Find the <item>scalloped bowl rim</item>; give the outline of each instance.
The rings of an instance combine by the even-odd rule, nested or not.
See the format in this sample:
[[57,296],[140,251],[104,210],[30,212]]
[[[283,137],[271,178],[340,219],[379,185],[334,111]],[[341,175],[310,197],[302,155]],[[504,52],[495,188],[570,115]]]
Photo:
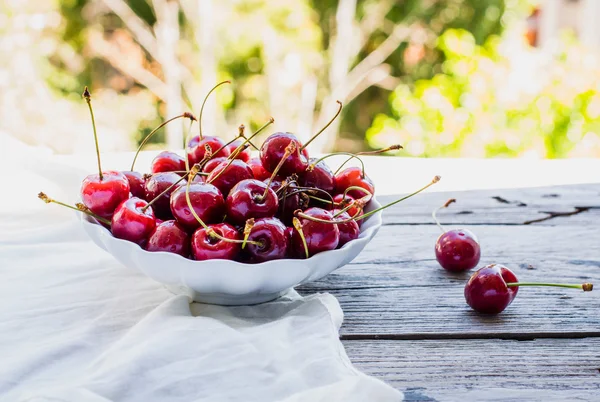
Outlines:
[[[77,212],[83,225],[91,225],[95,229],[100,230],[103,236],[107,236],[114,241],[123,244],[135,252],[141,252],[151,255],[168,255],[175,259],[179,259],[182,263],[198,265],[218,261],[225,261],[230,264],[242,267],[264,267],[268,265],[275,265],[280,264],[283,260],[287,263],[297,262],[303,264],[307,262],[311,262],[335,254],[342,254],[353,246],[362,241],[366,241],[365,246],[372,238],[382,225],[382,210],[365,219],[361,226],[361,230],[358,238],[347,243],[339,249],[330,250],[318,253],[306,259],[291,259],[291,258],[272,260],[260,263],[246,263],[233,260],[220,259],[200,260],[196,260],[184,257],[178,254],[164,251],[151,252],[144,249],[137,244],[126,240],[114,237],[108,229],[100,224],[93,218],[87,215]],[[374,195],[371,200],[365,207],[366,212],[380,208],[381,204],[377,200]],[[365,225],[367,226],[366,230],[362,230]]]

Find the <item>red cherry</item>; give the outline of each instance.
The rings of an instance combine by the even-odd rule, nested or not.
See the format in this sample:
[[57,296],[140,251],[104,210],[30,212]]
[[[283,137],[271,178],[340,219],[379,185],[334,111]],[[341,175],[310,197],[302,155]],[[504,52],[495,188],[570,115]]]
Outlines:
[[263,218],[257,220],[252,227],[247,240],[257,243],[247,243],[246,250],[249,255],[250,262],[258,263],[272,260],[281,259],[286,257],[289,245],[289,239],[286,231],[286,227],[278,218]]
[[[227,158],[225,157],[220,157],[216,158],[213,158],[208,161],[204,166],[202,170],[205,173],[209,173],[213,171],[218,165],[227,160]],[[195,177],[200,177],[199,175]]]
[[[291,182],[287,185],[286,189],[277,194],[279,198],[279,206],[277,216],[287,225],[291,225],[294,216],[294,212],[299,209],[305,210],[304,209],[308,208],[309,198],[304,194],[296,192],[298,187],[295,182]],[[271,182],[271,188],[276,192],[281,188],[283,179],[277,178]],[[263,182],[268,183],[269,179],[268,179]]]
[[102,180],[98,174],[93,174],[89,175],[83,180],[80,192],[82,203],[94,213],[105,218],[110,218],[113,214],[118,205],[129,197],[130,190],[128,178],[122,173],[115,171],[102,172],[103,176]]
[[130,241],[143,246],[152,232],[153,232],[156,226],[156,221],[151,207],[145,208],[149,203],[136,197],[132,197],[122,202],[116,209],[111,222],[111,231],[114,237]]
[[[353,220],[348,221],[343,223],[337,224],[339,231],[339,242],[337,247],[340,248],[347,243],[358,238],[360,234],[360,230],[359,226],[357,222]],[[351,217],[347,212],[343,212],[335,217],[334,220],[347,220],[351,218]],[[333,215],[339,214],[340,210],[334,208]]]
[[188,156],[189,164],[193,165],[202,161],[206,153],[206,149],[205,145],[209,146],[212,152],[217,152],[217,150],[222,149],[215,155],[214,153],[212,156],[213,158],[218,157],[227,157],[231,154],[227,147],[222,148],[226,143],[221,138],[213,136],[204,136],[202,140],[200,140],[196,146],[188,151]]
[[[151,201],[168,188],[176,183],[181,177],[175,173],[171,172],[162,172],[153,175],[147,179],[145,187],[146,200]],[[164,220],[172,219],[170,207],[170,197],[172,192],[176,190],[179,186],[175,186],[164,194],[152,204],[152,207],[156,216]],[[185,185],[187,181],[183,180],[180,185]]]
[[[291,246],[294,253],[297,257],[306,258],[306,250],[308,253],[308,257],[312,256],[320,252],[325,251],[332,250],[336,248],[339,242],[340,233],[337,225],[332,223],[315,222],[301,217],[297,221],[301,226],[301,234],[297,228],[293,231],[292,238],[292,242]],[[314,207],[306,210],[304,214],[317,219],[332,221],[334,216],[328,211]],[[307,251],[305,248],[302,237],[303,235],[306,242]]]
[[149,238],[146,246],[146,250],[152,252],[169,252],[177,254],[187,258],[190,254],[190,237],[184,229],[174,220],[170,220],[158,224]]
[[308,165],[307,152],[300,151],[302,146],[296,136],[291,133],[278,132],[269,136],[262,145],[260,151],[260,159],[264,168],[269,172],[273,172],[283,157],[290,142],[296,142],[296,148],[292,154],[286,158],[278,174],[286,176],[294,173],[299,174],[305,171]]
[[132,196],[137,197],[143,199],[145,198],[145,178],[141,173],[133,171],[122,171],[121,173],[127,178]]
[[470,270],[478,265],[480,258],[480,246],[475,234],[466,229],[457,229],[447,231],[439,236],[435,245],[435,249],[436,259],[443,268],[449,271],[456,272]]
[[[335,177],[336,193],[343,193],[350,187],[359,187],[363,188],[373,195],[375,191],[374,184],[368,176],[364,175],[361,168],[357,167],[349,167],[338,173]],[[363,197],[368,193],[354,189],[349,191],[346,193],[356,199]]]
[[518,282],[516,275],[510,270],[504,266],[496,264],[491,264],[480,269],[473,274],[466,285],[464,292],[465,298],[469,306],[480,313],[491,314],[497,314],[503,311],[514,299],[518,291],[518,287],[508,287],[506,283],[513,283]]
[[333,194],[335,190],[335,176],[327,164],[322,161],[318,162],[312,169],[312,163],[316,162],[317,158],[311,158],[309,168],[300,174],[300,185],[307,187],[315,187],[325,191],[331,194]]
[[[246,148],[238,153],[236,156],[236,159],[239,159],[247,163],[251,158],[251,152],[250,148]],[[241,146],[243,142],[240,140],[235,140],[235,141],[231,143],[228,147],[231,155],[239,146]]]
[[267,189],[267,184],[258,180],[252,179],[248,179],[238,182],[231,191],[226,200],[227,215],[227,219],[232,222],[240,225],[245,223],[247,219],[253,218],[256,219],[274,216],[278,208],[278,198],[272,188]]
[[251,169],[253,173],[254,178],[258,180],[267,180],[270,178],[271,174],[264,168],[260,159],[261,158],[251,158],[247,163],[247,164]]
[[[239,253],[241,248],[241,244],[237,242],[229,242],[212,236],[207,233],[207,229],[201,227],[193,234],[191,242],[192,252],[194,259],[198,260],[221,259],[234,260]],[[210,225],[207,227],[222,237],[231,240],[241,240],[238,231],[232,226],[226,223],[220,223],[222,224]]]
[[[225,203],[221,192],[213,185],[206,183],[194,183],[189,185],[189,197],[194,210],[201,220],[208,224],[222,222],[225,211]],[[181,186],[172,193],[170,200],[170,206],[172,214],[180,225],[189,231],[192,231],[201,225],[191,212],[187,202],[186,193],[186,186]]]
[[207,182],[212,184],[220,190],[224,197],[227,197],[231,189],[238,183],[243,180],[249,179],[253,179],[252,170],[241,160],[236,159],[234,160],[221,162],[209,175],[206,180]]
[[156,156],[153,160],[151,164],[151,172],[154,173],[165,172],[186,171],[185,158],[173,152],[169,151],[163,151]]
[[193,148],[197,146],[200,140],[200,139],[199,135],[195,135],[197,136],[194,136],[189,140],[187,145],[189,149],[190,148]]

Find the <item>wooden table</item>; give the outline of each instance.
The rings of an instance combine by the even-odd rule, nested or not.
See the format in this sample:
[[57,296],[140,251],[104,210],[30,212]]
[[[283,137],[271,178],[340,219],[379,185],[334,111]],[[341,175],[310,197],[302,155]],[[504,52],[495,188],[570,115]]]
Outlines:
[[[301,293],[330,292],[338,298],[345,313],[341,336],[350,359],[361,370],[385,381],[403,391],[407,401],[523,400],[600,400],[600,184],[506,190],[494,190],[424,194],[393,207],[384,214],[384,225],[374,240],[354,262],[321,280],[299,288]],[[522,288],[514,302],[499,316],[483,316],[471,311],[464,301],[463,290],[470,273],[452,274],[445,272],[435,260],[433,246],[440,232],[431,219],[431,211],[453,196],[458,202],[437,215],[447,227],[467,227],[478,236],[482,246],[481,266],[491,263],[501,263],[511,268],[522,281],[594,282],[599,289],[590,293],[558,288]],[[384,197],[384,203],[397,197]]]

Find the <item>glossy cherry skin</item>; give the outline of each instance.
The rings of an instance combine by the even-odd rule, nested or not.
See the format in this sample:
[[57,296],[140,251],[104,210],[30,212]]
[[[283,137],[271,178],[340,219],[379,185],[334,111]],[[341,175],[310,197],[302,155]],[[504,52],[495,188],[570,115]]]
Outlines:
[[[340,248],[347,243],[358,238],[360,234],[360,229],[358,224],[353,220],[346,222],[337,224],[339,231],[339,242],[337,248]],[[347,212],[343,212],[335,217],[334,220],[343,221],[351,218]],[[337,209],[332,210],[334,216],[341,211]]]
[[131,195],[138,198],[145,199],[145,178],[141,173],[133,171],[122,171],[121,173],[126,177],[129,183],[130,191]]
[[148,239],[145,249],[151,252],[169,252],[177,254],[187,258],[190,254],[190,237],[186,231],[174,220],[169,220],[158,224]]
[[480,269],[473,274],[467,283],[465,287],[464,293],[467,304],[473,309],[478,312],[488,314],[497,314],[501,312],[513,301],[516,296],[518,291],[518,287],[508,287],[506,283],[514,283],[518,282],[516,275],[510,270],[504,266],[497,264],[491,264]]
[[279,132],[269,136],[262,145],[260,151],[260,159],[264,168],[269,172],[273,172],[276,167],[284,156],[286,148],[292,142],[296,142],[296,150],[290,156],[286,158],[278,174],[286,176],[296,173],[300,174],[305,171],[308,165],[307,153],[299,150],[302,146],[295,134]]
[[[304,218],[299,218],[306,241],[308,249],[309,257],[321,252],[335,249],[339,243],[340,233],[337,225],[332,223],[315,222]],[[300,235],[298,231],[294,230],[292,234],[292,245],[294,256],[301,258],[306,258],[305,249]],[[312,217],[330,221],[334,220],[331,212],[320,208],[313,207],[306,210],[304,214]]]
[[238,183],[243,180],[254,178],[251,169],[241,160],[236,159],[234,160],[221,162],[209,175],[206,179],[207,182],[212,184],[220,190],[224,197],[227,197],[232,188]]
[[209,173],[213,171],[220,163],[227,160],[227,158],[225,157],[216,157],[218,158],[213,158],[207,162],[204,166],[202,170],[205,173]]
[[[314,169],[310,170],[306,170],[299,176],[301,185],[307,187],[315,187],[325,191],[333,195],[335,188],[335,177],[332,171],[324,161],[321,161],[315,165]],[[315,162],[317,158],[311,158],[309,161],[309,165]]]
[[[238,153],[235,159],[239,159],[247,163],[251,158],[251,152],[250,148],[246,148]],[[241,144],[242,146],[242,141],[240,140],[235,140],[235,141],[231,143],[228,147],[231,155]]]
[[[188,152],[188,158],[190,165],[192,165],[201,161],[202,161],[205,155],[206,151],[205,145],[209,145],[212,152],[213,152],[212,158],[219,157],[226,157],[230,155],[230,150],[226,147],[222,149],[221,148],[227,143],[220,138],[213,136],[204,136],[202,140],[199,140],[195,146],[191,147]],[[190,139],[190,143],[194,143],[194,138]],[[221,149],[216,156],[214,153]]]
[[[276,193],[279,199],[279,206],[277,214],[279,218],[287,225],[291,225],[295,211],[299,209],[305,210],[304,209],[308,208],[309,198],[305,195],[300,193],[296,193],[298,186],[293,182],[289,183],[285,190],[278,193],[276,192],[281,188],[283,179],[278,178],[271,181],[271,187]],[[268,179],[263,182],[268,183]]]
[[[375,190],[374,184],[368,176],[363,177],[361,168],[357,167],[349,167],[338,173],[335,177],[335,193],[344,193],[349,187],[354,186],[364,188],[372,194],[374,194]],[[354,189],[346,193],[356,199],[366,196],[368,193]]]
[[470,270],[478,265],[480,258],[480,246],[476,236],[470,231],[466,229],[454,229],[441,234],[437,240],[435,246],[435,251],[436,259],[443,268],[449,271],[456,272]]
[[[225,212],[225,203],[221,192],[213,185],[206,183],[192,183],[189,187],[189,197],[194,210],[203,222],[207,224],[222,222]],[[171,211],[178,223],[188,231],[193,231],[201,225],[191,212],[187,202],[186,191],[186,186],[181,186],[171,194],[170,205]]]
[[261,158],[251,158],[247,163],[247,164],[251,169],[253,173],[254,178],[260,180],[265,180],[270,178],[271,174],[264,168],[260,159]]
[[151,164],[151,172],[153,173],[181,171],[186,171],[185,158],[173,152],[169,151],[162,151],[154,158]]
[[289,245],[289,238],[286,232],[286,227],[278,218],[262,218],[255,221],[254,225],[251,230],[248,240],[261,243],[261,245],[246,243],[246,252],[249,256],[249,262],[259,263],[267,261],[285,258],[287,254]]
[[[151,201],[176,182],[182,178],[174,172],[162,172],[153,175],[147,179],[145,186],[146,200]],[[152,204],[152,207],[156,216],[161,219],[166,220],[172,219],[172,216],[170,208],[170,197],[172,192],[182,185],[186,185],[186,180],[182,180],[180,183],[164,194]]]
[[129,198],[130,189],[128,179],[123,173],[116,171],[107,171],[103,173],[103,178],[101,181],[98,174],[91,174],[84,178],[81,185],[80,194],[83,204],[87,207],[94,213],[105,218],[110,218],[113,214],[116,208],[125,200]]
[[156,220],[151,206],[144,211],[141,209],[149,204],[145,201],[136,197],[132,197],[122,202],[116,209],[111,221],[111,231],[114,237],[130,241],[138,244],[144,246],[149,236],[154,230],[156,226]]
[[250,218],[258,219],[268,217],[273,217],[276,213],[278,209],[278,199],[273,189],[269,188],[263,200],[262,196],[267,188],[265,183],[255,179],[249,179],[238,182],[231,191],[226,200],[227,219],[232,223],[242,225]]
[[[192,253],[195,260],[223,259],[234,260],[241,250],[241,243],[224,241],[220,239],[209,236],[204,228],[200,228],[193,234],[191,242]],[[241,240],[239,233],[234,227],[226,223],[222,223],[208,226],[224,238],[236,240]]]

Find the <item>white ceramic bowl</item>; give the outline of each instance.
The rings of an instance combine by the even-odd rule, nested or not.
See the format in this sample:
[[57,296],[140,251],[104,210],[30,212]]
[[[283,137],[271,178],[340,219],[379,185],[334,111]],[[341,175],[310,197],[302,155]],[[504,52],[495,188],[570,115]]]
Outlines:
[[[319,279],[350,262],[359,254],[378,231],[382,223],[381,211],[363,221],[359,238],[346,244],[339,249],[323,252],[306,259],[286,259],[270,261],[258,264],[248,264],[227,260],[194,261],[173,253],[163,252],[148,252],[134,243],[113,237],[110,231],[85,214],[79,214],[84,230],[97,245],[112,255],[125,266],[137,268],[148,276],[163,284],[172,292],[178,294],[185,294],[200,302],[224,305],[241,305],[262,303],[276,298],[295,286]],[[381,206],[374,197],[364,210],[368,212]]]

